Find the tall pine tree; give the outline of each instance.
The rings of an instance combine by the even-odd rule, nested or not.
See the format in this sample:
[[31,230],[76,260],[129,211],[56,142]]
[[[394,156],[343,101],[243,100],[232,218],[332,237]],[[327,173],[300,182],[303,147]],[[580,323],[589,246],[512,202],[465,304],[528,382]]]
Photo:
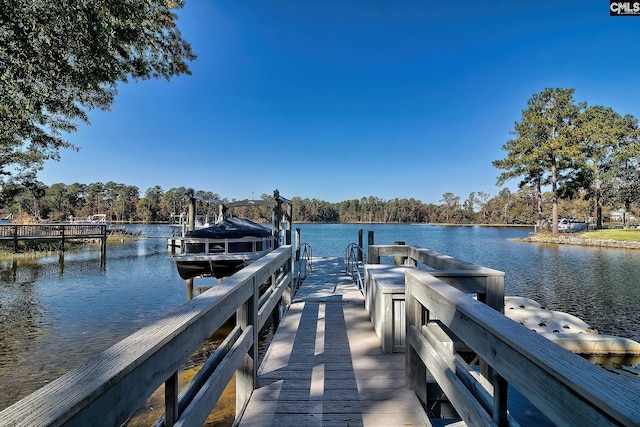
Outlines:
[[560,186],[570,178],[570,174],[565,173],[572,171],[582,152],[575,133],[575,123],[584,104],[576,105],[573,99],[574,88],[548,88],[532,96],[528,103],[528,107],[522,111],[522,119],[516,123],[512,134],[516,137],[510,140],[502,147],[507,153],[506,159],[493,161],[494,166],[505,171],[497,178],[499,183],[511,178],[524,177],[519,186],[532,185],[538,194],[539,215],[541,215],[541,189],[543,185],[551,186],[552,202],[552,233],[558,234],[558,199]]

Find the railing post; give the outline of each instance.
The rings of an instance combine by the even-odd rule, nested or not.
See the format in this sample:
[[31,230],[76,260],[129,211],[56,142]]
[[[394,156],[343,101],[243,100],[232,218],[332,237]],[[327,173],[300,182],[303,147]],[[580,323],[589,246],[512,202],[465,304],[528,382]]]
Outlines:
[[106,256],[107,238],[107,226],[105,225],[101,225],[101,232],[102,236],[101,241],[101,258],[102,264],[104,264],[106,260]]
[[13,246],[14,250],[14,253],[17,253],[18,249],[18,226],[16,225],[13,227],[14,231],[14,236],[13,242],[14,242]]
[[[282,295],[281,302],[284,305],[285,309],[288,309],[292,302],[295,291],[293,288],[294,284],[293,278],[287,286]],[[285,276],[290,273],[293,273],[293,265],[292,258],[289,258],[283,265],[283,275]],[[275,286],[276,281],[274,276],[273,282],[273,286]],[[277,319],[276,328],[280,320],[280,318]]]
[[486,278],[485,293],[483,297],[478,299],[482,302],[503,314],[504,314],[504,275],[500,276],[487,276]]
[[259,284],[253,276],[252,281],[253,292],[251,296],[237,311],[236,317],[237,325],[244,331],[248,328],[252,328],[252,333],[253,343],[236,372],[236,418],[241,415],[249,399],[257,381],[258,347],[258,330],[257,325],[259,302],[258,304]]
[[[401,256],[395,256],[394,259],[394,264],[397,265],[404,265],[406,261],[407,257]],[[395,240],[394,245],[404,245],[407,244],[403,241],[396,241]]]
[[274,191],[275,206],[274,207],[273,218],[274,226],[273,224],[274,247],[276,250],[280,245],[280,233],[282,229],[281,225],[282,209],[282,204],[279,198],[279,194],[278,189]]
[[61,227],[60,225],[61,234],[60,232],[61,239],[59,249],[60,252],[63,253],[65,252],[65,227],[63,224]]
[[[504,276],[487,276],[485,279],[485,293],[478,293],[477,300],[489,306],[504,315]],[[480,369],[480,373],[492,383],[497,390],[500,378],[498,374],[494,371],[492,367],[486,363],[482,358],[479,362]],[[506,395],[506,388],[504,392]]]
[[368,248],[368,263],[371,264],[380,264],[379,248],[375,246],[370,244]]
[[[408,253],[408,257],[406,258],[405,263],[407,265],[416,267],[418,265],[420,256],[418,251],[415,250],[420,249],[413,246],[410,246]],[[417,255],[416,256],[416,251],[419,254]]]
[[508,415],[507,401],[508,395],[508,384],[506,380],[496,372],[493,370],[494,374],[492,380],[493,388],[494,386],[493,403],[493,413],[492,417],[498,426],[503,427],[509,426]]
[[408,388],[413,390],[423,405],[427,405],[427,368],[414,348],[411,339],[412,334],[411,332],[414,328],[420,330],[424,320],[423,310],[421,305],[412,296],[410,280],[407,280],[405,275],[405,316],[407,335],[405,338],[405,377]]
[[[280,319],[280,315],[278,307],[287,306],[290,304],[290,288],[288,287],[283,290],[283,291],[278,303],[275,308],[271,313],[271,318],[274,326],[274,330],[278,328]],[[270,276],[269,283],[269,287],[272,292],[275,292],[277,281],[277,273],[275,273]],[[286,263],[282,268],[283,274],[286,270]]]
[[195,196],[194,198],[195,193],[193,189],[189,189],[187,193],[189,198],[188,209],[188,231],[192,231],[195,230],[196,210],[196,201]]
[[362,262],[363,260],[363,255],[361,249],[363,246],[363,229],[358,229],[358,251],[357,260],[358,262]]
[[187,301],[191,301],[193,298],[194,283],[194,279],[192,278],[188,278],[190,279],[186,279],[186,285]]
[[165,383],[165,420],[164,427],[172,427],[178,419],[179,415],[178,410],[178,372],[176,371],[169,378]]

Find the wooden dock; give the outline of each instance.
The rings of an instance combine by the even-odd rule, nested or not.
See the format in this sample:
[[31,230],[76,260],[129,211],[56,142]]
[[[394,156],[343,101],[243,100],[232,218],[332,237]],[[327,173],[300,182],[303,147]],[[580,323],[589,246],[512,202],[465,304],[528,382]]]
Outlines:
[[[445,426],[510,426],[517,417],[509,411],[509,390],[516,390],[556,425],[605,426],[640,426],[640,384],[629,369],[624,375],[607,371],[566,350],[531,329],[504,316],[504,273],[421,248],[404,245],[370,245],[363,282],[356,286],[340,258],[313,258],[313,268],[300,287],[294,267],[298,261],[290,245],[281,246],[152,324],[132,334],[94,358],[0,412],[0,426],[51,426],[122,425],[164,383],[164,426],[202,426],[235,373],[236,385],[236,426]],[[180,391],[178,377],[187,357],[233,316],[237,324],[185,388]],[[259,332],[278,307],[287,310],[260,365],[258,356]],[[380,257],[402,258],[403,266],[378,265]],[[402,293],[395,287],[404,283]]]
[[9,241],[13,243],[13,249],[14,253],[18,251],[18,241],[46,241],[53,240],[59,242],[59,249],[61,253],[65,251],[65,241],[81,239],[100,239],[101,243],[101,252],[103,259],[106,252],[107,228],[107,223],[83,224],[50,223],[52,224],[6,224],[0,225],[0,241]]
[[278,329],[258,371],[258,383],[240,421],[240,426],[414,426],[431,425],[414,392],[408,389],[405,381],[404,354],[384,354],[364,306],[364,298],[350,277],[346,274],[343,259],[333,258],[314,258],[313,269],[303,283]]

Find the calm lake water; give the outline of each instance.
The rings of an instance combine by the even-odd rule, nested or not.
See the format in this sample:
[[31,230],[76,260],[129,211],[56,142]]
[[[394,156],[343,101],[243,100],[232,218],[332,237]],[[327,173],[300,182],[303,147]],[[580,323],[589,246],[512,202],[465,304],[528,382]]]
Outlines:
[[[152,322],[185,302],[187,297],[185,282],[178,276],[175,266],[168,258],[165,238],[171,234],[167,226],[130,226],[130,231],[141,231],[146,238],[107,246],[106,268],[101,268],[99,246],[66,252],[63,265],[56,255],[18,266],[11,263],[0,264],[0,409],[4,408],[107,348],[134,331]],[[391,244],[398,240],[506,272],[506,294],[532,298],[552,309],[568,312],[583,319],[603,333],[618,335],[640,341],[640,311],[637,307],[640,296],[640,251],[570,246],[544,245],[518,242],[513,239],[525,237],[531,229],[523,228],[426,226],[422,225],[396,225],[300,224],[301,242],[311,244],[314,256],[344,256],[346,245],[357,241],[358,229],[364,229],[365,247],[368,231],[373,230],[376,244]],[[196,279],[196,285],[206,286],[214,283],[213,279]]]

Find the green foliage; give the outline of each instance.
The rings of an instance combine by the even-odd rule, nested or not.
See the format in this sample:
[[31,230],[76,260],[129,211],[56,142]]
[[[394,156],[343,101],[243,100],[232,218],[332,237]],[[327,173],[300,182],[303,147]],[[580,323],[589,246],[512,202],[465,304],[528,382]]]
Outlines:
[[623,118],[611,109],[600,106],[590,106],[583,111],[577,122],[576,130],[582,149],[582,158],[578,160],[580,169],[577,175],[582,176],[583,180],[581,185],[595,200],[597,221],[597,228],[602,228],[602,209],[603,199],[605,195],[604,188],[615,175],[615,168],[614,158],[618,142],[622,140],[625,130]]
[[508,141],[502,148],[508,153],[504,159],[493,161],[494,166],[503,170],[498,179],[498,185],[512,178],[521,178],[520,188],[530,187],[536,200],[539,222],[545,218],[542,187],[550,186],[551,190],[552,220],[553,232],[557,233],[559,199],[587,199],[591,197],[595,200],[597,227],[602,225],[602,207],[607,198],[614,200],[616,195],[628,194],[629,203],[635,202],[639,193],[632,190],[639,187],[638,159],[640,155],[637,120],[630,116],[621,117],[611,109],[600,106],[586,107],[586,103],[575,103],[573,99],[573,89],[561,89],[547,88],[530,99],[520,121],[515,123],[513,134],[515,138]]
[[499,186],[510,178],[524,177],[521,186],[533,183],[547,184],[557,182],[558,172],[570,166],[580,151],[579,147],[575,144],[575,137],[573,133],[573,126],[583,105],[575,105],[573,99],[573,89],[547,88],[538,94],[534,94],[528,102],[528,107],[522,111],[522,117],[519,122],[515,122],[512,134],[516,137],[508,141],[502,148],[509,153],[505,159],[493,161],[495,167],[506,170],[497,178]]
[[195,59],[189,44],[183,40],[177,27],[174,9],[182,7],[182,1],[150,0],[55,0],[0,0],[0,133],[0,175],[25,175],[33,180],[35,171],[39,170],[46,159],[58,159],[60,148],[77,148],[64,139],[63,133],[76,131],[79,123],[88,123],[87,111],[96,108],[108,110],[113,102],[120,82],[163,77],[167,79],[182,74],[190,74],[186,61]]
[[[385,200],[372,196],[332,203],[317,199],[292,197],[294,222],[392,223],[506,224],[532,224],[536,221],[535,210],[536,198],[531,188],[525,187],[515,193],[504,187],[495,197],[483,192],[473,192],[461,204],[461,197],[449,192],[444,193],[440,204],[425,203],[414,198]],[[158,185],[147,189],[142,197],[137,186],[131,186],[110,181],[106,183],[70,184],[57,183],[48,187],[40,183],[31,187],[10,183],[5,184],[0,191],[0,210],[13,212],[16,222],[31,222],[36,215],[36,207],[40,212],[40,218],[49,221],[69,220],[69,216],[84,218],[97,213],[105,213],[110,222],[170,222],[173,214],[187,213],[186,190],[183,186],[165,191]],[[582,198],[561,201],[559,210],[562,216],[588,218],[593,207],[589,200]],[[261,206],[241,206],[233,209],[233,214],[265,223],[272,222],[272,209]],[[218,214],[218,205],[198,201],[196,211],[198,215],[213,218]],[[204,198],[226,200],[214,193],[197,189],[196,194]],[[259,197],[264,200],[273,200],[273,195],[263,194]],[[542,199],[548,204],[552,196],[545,192]],[[627,210],[631,212],[638,208],[634,201]]]
[[631,204],[640,202],[640,129],[637,119],[629,115],[625,115],[623,119],[624,125],[624,131],[621,138],[618,142],[617,148],[614,154],[614,162],[615,176],[611,183],[612,199],[623,206],[627,212],[631,210]]

